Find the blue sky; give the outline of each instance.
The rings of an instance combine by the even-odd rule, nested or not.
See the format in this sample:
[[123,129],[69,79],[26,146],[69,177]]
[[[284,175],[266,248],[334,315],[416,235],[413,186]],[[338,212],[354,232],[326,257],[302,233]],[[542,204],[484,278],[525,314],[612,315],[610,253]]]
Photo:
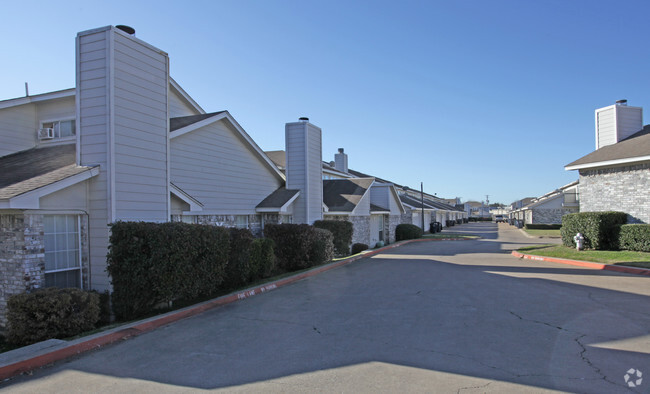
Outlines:
[[25,81],[33,94],[74,87],[74,39],[77,32],[106,25],[125,24],[136,28],[136,36],[169,53],[171,75],[208,112],[227,109],[263,150],[284,149],[284,124],[306,115],[323,130],[323,160],[333,160],[338,147],[345,148],[351,168],[415,187],[424,182],[425,190],[442,197],[481,200],[506,203],[528,196],[538,196],[579,178],[575,171],[567,172],[563,166],[594,150],[594,110],[624,98],[633,106],[650,107],[648,94],[650,57],[647,21],[650,3],[640,1],[389,1],[120,1],[6,2],[2,3],[0,100],[23,96]]

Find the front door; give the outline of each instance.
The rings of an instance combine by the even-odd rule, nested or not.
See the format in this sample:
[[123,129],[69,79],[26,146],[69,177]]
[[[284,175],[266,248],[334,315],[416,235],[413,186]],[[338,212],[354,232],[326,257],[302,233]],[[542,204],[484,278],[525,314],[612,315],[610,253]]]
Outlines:
[[384,229],[384,219],[383,215],[370,215],[370,247],[374,247],[379,241],[383,241],[384,239],[383,229]]

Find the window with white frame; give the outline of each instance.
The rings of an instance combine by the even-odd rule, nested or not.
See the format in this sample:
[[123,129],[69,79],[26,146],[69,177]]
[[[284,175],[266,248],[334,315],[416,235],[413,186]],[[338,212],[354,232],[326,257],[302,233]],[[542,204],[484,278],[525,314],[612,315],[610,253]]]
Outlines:
[[70,119],[68,120],[62,120],[50,121],[42,122],[39,131],[38,135],[40,140],[53,140],[70,138],[75,136],[76,132],[76,128],[75,119]]
[[80,225],[80,219],[78,215],[44,215],[45,276],[45,287],[72,287],[81,288],[81,268],[80,235],[79,229]]
[[235,221],[236,228],[248,228],[248,215],[238,215],[235,217],[236,223]]

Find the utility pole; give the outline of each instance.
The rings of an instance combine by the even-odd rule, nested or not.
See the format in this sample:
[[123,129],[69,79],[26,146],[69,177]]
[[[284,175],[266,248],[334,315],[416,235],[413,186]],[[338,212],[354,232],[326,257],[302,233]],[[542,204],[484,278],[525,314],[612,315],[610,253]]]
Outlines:
[[421,220],[423,233],[425,231],[424,218],[424,206],[423,187],[423,182],[421,182]]

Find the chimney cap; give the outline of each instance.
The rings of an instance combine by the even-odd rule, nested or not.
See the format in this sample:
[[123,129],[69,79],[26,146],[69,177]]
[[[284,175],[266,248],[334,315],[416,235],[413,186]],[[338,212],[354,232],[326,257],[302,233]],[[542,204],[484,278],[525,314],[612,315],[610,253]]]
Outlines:
[[616,100],[616,105],[622,105],[626,106],[627,105],[627,101],[626,99]]
[[344,153],[344,148],[338,148],[338,152],[340,153]]
[[304,122],[308,122],[309,120],[309,118],[307,117],[301,117],[300,116],[299,121]]
[[130,35],[135,35],[135,29],[129,26],[123,25],[116,25],[115,27],[125,32]]

